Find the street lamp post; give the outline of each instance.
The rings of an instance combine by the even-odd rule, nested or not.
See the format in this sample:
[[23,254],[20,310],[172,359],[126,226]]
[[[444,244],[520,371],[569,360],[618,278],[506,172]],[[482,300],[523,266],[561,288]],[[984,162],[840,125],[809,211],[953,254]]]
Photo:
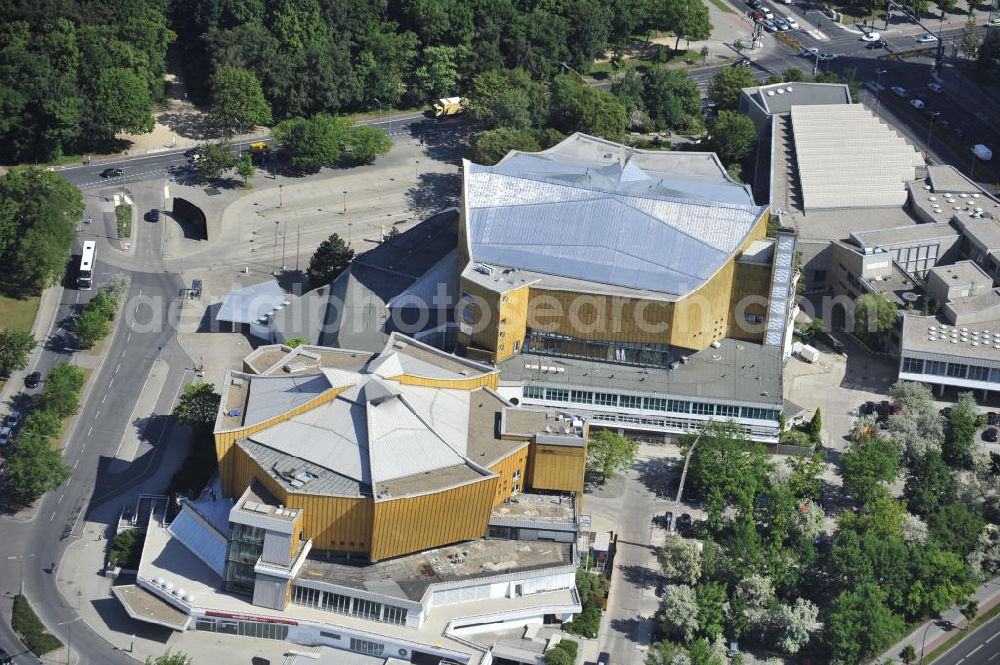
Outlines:
[[71,656],[71,627],[73,623],[77,621],[82,620],[83,616],[77,616],[76,618],[63,622],[57,624],[57,626],[61,626],[65,625],[67,628],[67,665],[69,665]]
[[24,591],[23,580],[23,561],[27,558],[32,558],[36,556],[33,552],[32,554],[27,554],[12,556],[8,556],[8,560],[18,560],[19,566],[19,594],[23,596]]
[[880,96],[881,92],[880,81],[880,75],[887,72],[887,70],[877,69],[876,72],[876,116],[878,116],[880,108]]
[[932,136],[932,131],[935,119],[940,115],[940,112],[933,112],[930,117],[930,121],[929,126],[928,135],[926,143],[926,150],[929,156],[929,152]]
[[279,208],[283,208],[284,207],[283,200],[283,185],[279,183]]
[[415,182],[419,180],[419,166],[420,160],[415,160]]
[[922,639],[920,653],[920,657],[918,665],[922,665],[926,635],[929,629],[933,624],[933,622],[929,622],[925,628]]

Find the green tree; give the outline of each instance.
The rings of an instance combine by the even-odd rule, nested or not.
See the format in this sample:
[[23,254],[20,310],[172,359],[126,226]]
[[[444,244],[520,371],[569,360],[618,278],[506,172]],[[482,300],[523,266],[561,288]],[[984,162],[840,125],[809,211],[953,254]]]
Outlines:
[[815,412],[809,423],[809,430],[814,436],[818,438],[822,430],[823,421],[822,420],[821,410],[818,406]]
[[56,438],[61,434],[63,422],[57,413],[47,410],[38,410],[31,413],[26,417],[22,427],[22,432],[31,432],[49,438]]
[[108,321],[112,321],[117,313],[118,305],[118,300],[106,289],[101,288],[85,306],[84,309],[92,309]]
[[85,383],[86,378],[82,371],[74,365],[62,362],[50,369],[46,376],[44,390],[38,404],[42,410],[48,410],[56,414],[61,418],[66,418],[77,413],[79,406],[79,397]]
[[804,80],[805,76],[802,70],[798,68],[787,68],[782,74],[783,81],[788,82],[799,82]]
[[658,609],[654,619],[660,633],[684,644],[690,643],[699,629],[699,608],[695,590],[685,585],[669,585],[665,590]]
[[102,71],[97,82],[95,94],[93,100],[95,125],[93,129],[105,138],[111,138],[115,133],[122,132],[140,134],[152,131],[154,127],[154,122],[150,113],[151,99],[145,72],[137,73],[131,69],[116,67]]
[[656,19],[658,27],[673,32],[676,36],[676,40],[674,50],[678,50],[680,38],[690,41],[701,41],[710,38],[712,27],[707,6],[699,0],[668,0],[661,5],[660,12]]
[[901,460],[898,449],[891,441],[875,437],[863,437],[850,443],[847,450],[841,457],[840,470],[845,490],[861,504],[867,504],[886,492],[882,483],[893,483],[899,474]]
[[927,13],[929,4],[929,0],[914,0],[908,4],[913,14],[919,17]]
[[958,483],[952,470],[945,462],[941,454],[936,451],[931,451],[911,463],[908,476],[904,485],[903,496],[911,513],[920,516],[925,516],[935,512],[942,506],[950,503],[955,499],[958,491]]
[[686,655],[683,648],[678,645],[668,641],[655,643],[649,650],[645,661],[645,665],[674,665],[678,656],[684,657]]
[[147,657],[144,665],[193,665],[193,658],[187,656],[182,652],[172,653],[169,649],[168,651],[154,659],[151,657]]
[[643,78],[642,102],[655,128],[679,132],[694,133],[702,130],[703,126],[701,114],[700,95],[696,83],[683,71],[661,68],[649,69]]
[[312,285],[319,286],[330,283],[349,266],[355,255],[354,250],[349,247],[339,235],[333,234],[321,243],[311,258],[307,271],[307,275]]
[[340,157],[344,138],[351,124],[349,120],[325,114],[321,114],[309,119],[297,118],[283,121],[274,127],[272,134],[280,144],[290,164],[294,167],[306,172],[315,172],[324,166],[333,165]]
[[242,132],[252,131],[257,125],[269,125],[272,121],[272,113],[270,105],[265,98],[259,79],[252,71],[235,67],[222,67],[213,74],[210,81],[212,96],[209,116],[214,125],[228,136],[237,131]]
[[211,427],[215,422],[221,402],[221,395],[215,391],[214,384],[197,381],[186,386],[174,411],[174,417],[179,421],[192,426],[206,428]]
[[728,600],[725,586],[717,582],[708,582],[695,587],[698,610],[698,619],[700,634],[711,639],[723,633],[726,619],[726,607]]
[[865,293],[858,298],[855,303],[854,322],[854,331],[862,335],[870,335],[880,333],[891,328],[895,325],[897,317],[897,305],[881,293]]
[[617,141],[623,139],[627,123],[627,117],[625,109],[616,97],[610,93],[596,88],[585,86],[574,77],[567,75],[560,75],[553,80],[550,101],[550,123],[552,127],[564,133],[580,132]]
[[722,110],[718,114],[711,128],[711,142],[713,149],[718,155],[723,164],[727,166],[740,165],[752,152],[757,140],[756,128],[749,117],[726,110]]
[[984,519],[977,511],[960,501],[956,500],[943,506],[935,512],[928,516],[927,521],[931,537],[943,548],[956,553],[962,558],[966,557],[976,548],[979,536],[985,523]]
[[601,430],[591,433],[587,445],[587,472],[597,473],[604,479],[612,477],[622,470],[630,467],[635,461],[638,450],[638,444],[619,434],[606,430]]
[[824,482],[822,475],[827,467],[825,455],[820,452],[816,452],[811,455],[805,456],[794,456],[786,459],[786,464],[791,470],[788,482],[788,486],[794,496],[801,498],[808,498],[816,501],[820,499]]
[[964,467],[970,462],[975,443],[975,437],[978,426],[977,422],[978,412],[975,400],[970,392],[960,394],[954,406],[949,414],[942,450],[944,460],[953,467]]
[[853,664],[874,656],[892,643],[903,632],[905,625],[901,618],[893,614],[885,604],[886,594],[873,583],[863,583],[853,590],[843,592],[834,599],[824,626],[823,636],[825,644],[834,658],[842,662]]
[[0,376],[7,378],[15,371],[22,370],[27,367],[29,355],[37,345],[37,342],[29,331],[6,329],[0,331]]
[[295,348],[299,346],[306,345],[309,343],[307,339],[302,337],[296,337],[283,340],[282,344],[290,348]]
[[244,152],[238,159],[236,163],[236,170],[244,182],[244,187],[248,186],[250,180],[254,175],[257,169],[249,152]]
[[16,498],[23,504],[31,504],[45,493],[54,489],[67,480],[71,474],[70,468],[64,463],[60,450],[51,446],[48,438],[34,432],[25,432],[21,434],[9,452],[7,480]]
[[904,664],[909,665],[917,661],[917,656],[916,651],[913,645],[907,643],[898,655]]
[[224,172],[229,170],[236,166],[237,160],[232,147],[227,141],[216,143],[207,143],[202,145],[199,152],[200,156],[196,162],[196,169],[201,176],[208,180],[217,180],[221,178]]
[[657,556],[666,582],[695,586],[701,574],[701,548],[696,541],[682,537],[675,533],[668,533],[663,546]]
[[[704,499],[712,521],[712,515],[719,515],[727,502],[733,501],[744,510],[751,511],[755,500],[767,487],[767,475],[772,467],[762,446],[750,442],[742,432],[730,424],[712,423],[702,434],[691,455],[686,491],[690,488],[694,495]],[[686,454],[694,440],[695,436],[682,437],[682,451]]]
[[458,93],[458,85],[460,78],[458,64],[467,56],[468,48],[441,45],[425,47],[413,72],[407,94],[413,104],[425,103],[431,99],[453,96]]
[[498,128],[477,133],[470,148],[470,159],[476,163],[486,165],[493,165],[498,162],[512,150],[516,150],[524,152],[538,152],[541,148],[533,133],[527,130],[504,127]]
[[107,318],[97,308],[84,308],[79,316],[73,323],[73,329],[82,345],[86,348],[92,347],[94,343],[107,336],[111,329]]
[[385,131],[376,127],[365,125],[358,125],[347,129],[344,138],[344,150],[351,160],[361,164],[372,164],[378,156],[386,154],[391,150],[393,143],[391,139]]
[[748,69],[743,67],[725,67],[709,81],[708,96],[715,101],[716,107],[720,112],[724,110],[737,111],[742,88],[757,85],[752,75]]
[[960,610],[967,623],[967,627],[977,617],[979,610],[979,605],[978,600],[972,599],[962,606]]

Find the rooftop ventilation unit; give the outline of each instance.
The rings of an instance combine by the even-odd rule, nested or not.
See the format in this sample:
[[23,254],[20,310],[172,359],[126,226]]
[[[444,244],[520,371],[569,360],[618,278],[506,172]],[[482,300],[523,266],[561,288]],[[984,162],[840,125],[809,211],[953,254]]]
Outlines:
[[475,266],[475,271],[488,276],[493,276],[493,268],[485,264],[477,263]]

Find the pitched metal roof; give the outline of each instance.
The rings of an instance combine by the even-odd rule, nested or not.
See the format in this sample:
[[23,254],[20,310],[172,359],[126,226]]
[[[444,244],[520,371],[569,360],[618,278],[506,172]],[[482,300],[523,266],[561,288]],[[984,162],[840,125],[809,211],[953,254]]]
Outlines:
[[238,323],[263,323],[262,318],[282,309],[288,303],[287,296],[276,280],[270,280],[246,287],[227,292],[216,316],[217,320]]
[[[713,171],[700,162],[695,170],[687,167],[691,157],[677,153],[620,152],[621,146],[576,134],[543,154],[513,153],[492,168],[465,162],[465,205],[471,254],[474,261],[628,288],[681,296],[702,285],[740,246],[764,210],[754,202],[748,189],[731,181],[712,155]],[[580,142],[593,148],[588,154]]]

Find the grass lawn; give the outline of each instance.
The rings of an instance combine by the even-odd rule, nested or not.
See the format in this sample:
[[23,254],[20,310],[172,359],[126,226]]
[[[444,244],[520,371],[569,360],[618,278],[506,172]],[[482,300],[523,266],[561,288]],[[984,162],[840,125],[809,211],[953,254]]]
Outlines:
[[736,13],[732,7],[722,0],[710,0],[712,4],[716,6],[717,9],[726,13]]
[[39,296],[33,296],[22,299],[18,299],[0,295],[0,326],[6,329],[11,329],[31,331],[39,305]]
[[127,239],[131,237],[132,217],[132,209],[131,205],[125,204],[121,204],[115,207],[117,221],[118,239]]
[[14,596],[11,626],[30,650],[38,657],[64,646],[60,640],[47,631],[45,627],[31,608],[26,598],[19,594]]

